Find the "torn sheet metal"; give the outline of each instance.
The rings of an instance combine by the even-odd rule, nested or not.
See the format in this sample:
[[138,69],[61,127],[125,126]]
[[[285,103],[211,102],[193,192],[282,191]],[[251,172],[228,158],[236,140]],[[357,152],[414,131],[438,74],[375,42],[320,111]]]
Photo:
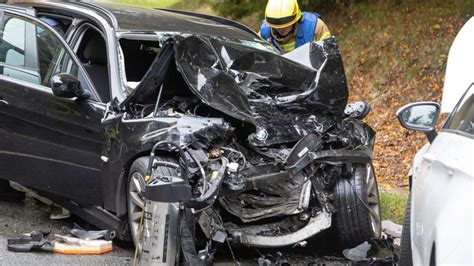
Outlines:
[[175,51],[176,65],[191,89],[204,103],[228,115],[257,126],[257,133],[248,138],[251,143],[258,146],[264,146],[281,143],[297,141],[309,131],[308,125],[315,121],[319,128],[324,127],[325,120],[329,120],[326,116],[341,116],[346,105],[348,96],[348,90],[341,57],[335,39],[331,38],[324,41],[312,44],[310,54],[312,67],[308,67],[299,63],[276,54],[237,44],[220,39],[193,36],[176,41]]
[[[257,129],[248,138],[249,143],[255,146],[267,146],[286,143],[295,143],[310,132],[324,132],[343,116],[348,97],[348,89],[341,56],[335,39],[331,38],[298,48],[290,59],[271,52],[247,46],[221,38],[200,36],[181,37],[175,36],[167,42],[139,85],[131,95],[120,106],[125,107],[131,104],[148,104],[156,100],[158,88],[165,78],[166,73],[175,65],[190,89],[203,103],[229,116],[253,125]],[[170,64],[173,57],[176,64]]]

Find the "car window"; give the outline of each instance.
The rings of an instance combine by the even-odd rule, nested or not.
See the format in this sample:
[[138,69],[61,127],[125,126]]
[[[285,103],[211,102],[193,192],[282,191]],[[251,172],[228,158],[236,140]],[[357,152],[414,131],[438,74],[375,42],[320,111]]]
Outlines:
[[8,42],[13,46],[6,51],[5,59],[5,63],[14,66],[24,66],[25,34],[25,22],[17,19],[13,18],[6,23],[4,31],[3,39]]
[[445,126],[446,129],[457,130],[474,136],[474,84],[471,84],[470,88],[466,92],[457,105],[451,114]]
[[[27,24],[24,20],[14,17],[5,16],[4,21],[0,32],[1,36],[0,41],[0,74],[8,76],[36,84],[40,84],[39,70],[34,56],[30,57],[27,54],[26,46],[28,37]],[[32,36],[30,37],[34,38],[36,37]],[[31,60],[25,60],[29,58]]]
[[78,78],[78,66],[58,38],[52,31],[34,22],[27,19],[7,14],[4,18],[3,23],[0,28],[0,74],[12,77],[17,79],[36,84],[50,87],[50,81],[52,76],[59,73],[67,73]]

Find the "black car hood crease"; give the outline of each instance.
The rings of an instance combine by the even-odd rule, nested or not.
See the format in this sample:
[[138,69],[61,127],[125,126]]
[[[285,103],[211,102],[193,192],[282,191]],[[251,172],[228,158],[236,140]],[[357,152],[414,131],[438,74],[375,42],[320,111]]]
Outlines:
[[[246,46],[215,37],[194,36],[185,37],[177,36],[167,42],[141,82],[133,92],[120,106],[124,107],[129,104],[141,103],[154,94],[163,80],[166,71],[174,57],[176,66],[192,92],[204,103],[230,116],[253,125],[257,128],[257,135],[249,136],[249,142],[257,146],[279,143],[283,139],[287,142],[296,141],[306,134],[303,127],[310,120],[315,121],[323,127],[327,116],[336,117],[342,116],[348,97],[348,90],[342,61],[335,38],[309,44],[309,50],[299,62],[310,62],[305,65],[273,53]],[[259,135],[259,129],[265,133]]]

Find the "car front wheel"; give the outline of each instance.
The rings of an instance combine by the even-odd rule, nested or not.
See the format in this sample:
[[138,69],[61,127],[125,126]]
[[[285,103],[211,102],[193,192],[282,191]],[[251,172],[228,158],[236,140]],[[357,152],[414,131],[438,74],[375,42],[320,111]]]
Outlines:
[[372,166],[369,162],[368,164],[353,164],[352,175],[350,179],[343,178],[339,179],[334,188],[334,204],[336,211],[333,225],[335,229],[339,245],[345,248],[355,247],[365,241],[375,238],[379,238],[381,233],[381,223],[379,194],[376,179]]
[[[128,219],[132,238],[136,247],[140,248],[140,241],[141,237],[140,228],[141,220],[145,203],[144,199],[141,195],[145,188],[145,182],[144,178],[146,175],[147,168],[149,161],[149,157],[142,157],[135,160],[130,169],[127,190],[127,203]],[[177,172],[175,168],[167,166],[163,166],[159,165],[153,172],[161,176],[176,176]],[[173,158],[155,156],[155,160],[176,164],[176,162]]]
[[413,265],[412,259],[411,240],[410,221],[411,223],[411,194],[410,192],[405,212],[405,217],[402,232],[402,234],[400,252],[400,256],[399,265],[409,266]]

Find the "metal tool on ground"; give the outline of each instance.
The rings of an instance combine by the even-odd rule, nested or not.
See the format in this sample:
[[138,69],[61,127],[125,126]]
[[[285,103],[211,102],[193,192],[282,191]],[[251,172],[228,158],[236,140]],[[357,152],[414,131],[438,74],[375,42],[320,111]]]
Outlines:
[[98,239],[103,238],[108,241],[113,240],[116,236],[116,232],[113,230],[107,230],[89,231],[85,230],[81,227],[75,223],[72,229],[70,230],[70,234],[81,239],[88,240],[94,240]]

